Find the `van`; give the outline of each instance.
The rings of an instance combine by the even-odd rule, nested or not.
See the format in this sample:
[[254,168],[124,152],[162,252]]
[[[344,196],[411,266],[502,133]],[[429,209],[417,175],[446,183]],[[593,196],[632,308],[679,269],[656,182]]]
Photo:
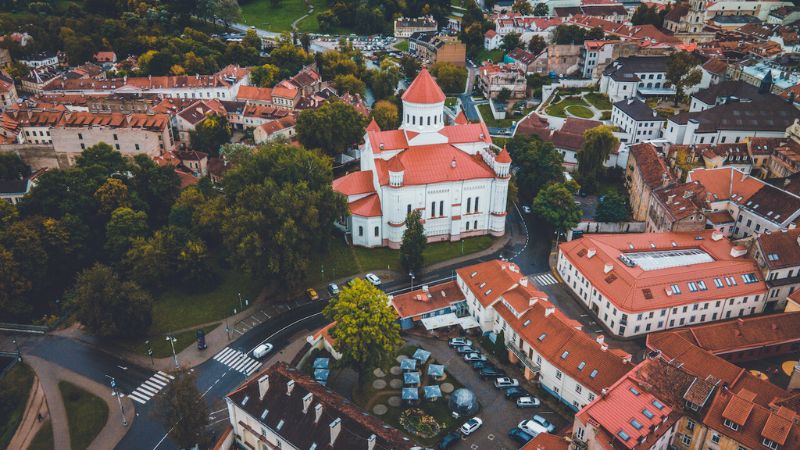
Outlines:
[[258,346],[253,350],[252,354],[255,359],[261,359],[271,351],[274,345],[267,343]]

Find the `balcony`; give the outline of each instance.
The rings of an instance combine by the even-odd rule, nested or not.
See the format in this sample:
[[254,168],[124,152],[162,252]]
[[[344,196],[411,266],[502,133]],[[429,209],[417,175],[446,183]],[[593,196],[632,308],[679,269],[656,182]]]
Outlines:
[[541,368],[536,364],[529,360],[527,356],[519,349],[508,341],[506,344],[507,349],[511,351],[520,361],[523,365],[529,369],[532,373],[536,373],[540,372]]

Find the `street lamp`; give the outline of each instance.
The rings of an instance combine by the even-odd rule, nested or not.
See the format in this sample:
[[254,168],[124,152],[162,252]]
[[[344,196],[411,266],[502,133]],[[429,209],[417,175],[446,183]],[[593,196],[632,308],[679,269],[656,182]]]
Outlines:
[[411,286],[410,290],[412,290],[413,291],[415,275],[414,276],[413,272],[409,272],[409,276],[411,279]]
[[125,414],[124,407],[121,401],[121,397],[119,392],[114,378],[106,374],[105,376],[110,379],[110,385],[112,389],[112,396],[115,396],[117,398],[121,411],[122,418],[122,422],[123,426],[127,426],[128,424]]
[[20,348],[15,338],[13,338],[12,341],[15,346],[17,355],[17,358],[18,362],[22,362],[22,357]]
[[151,362],[151,366],[154,366],[153,353],[152,347],[151,346],[151,342],[148,340],[147,339],[145,343],[147,347],[147,353],[150,358]]
[[177,356],[175,350],[174,343],[178,340],[174,337],[172,336],[168,336],[167,335],[166,340],[170,342],[173,354],[176,369],[180,368],[179,367]]
[[240,292],[239,294],[238,292],[239,303],[240,309],[243,310],[244,310],[242,297]]

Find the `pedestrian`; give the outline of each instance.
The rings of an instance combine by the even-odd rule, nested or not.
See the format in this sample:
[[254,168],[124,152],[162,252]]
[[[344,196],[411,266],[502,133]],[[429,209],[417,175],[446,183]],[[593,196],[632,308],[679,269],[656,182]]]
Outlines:
[[41,413],[38,413],[37,415],[37,419],[40,423],[43,419],[43,417]]

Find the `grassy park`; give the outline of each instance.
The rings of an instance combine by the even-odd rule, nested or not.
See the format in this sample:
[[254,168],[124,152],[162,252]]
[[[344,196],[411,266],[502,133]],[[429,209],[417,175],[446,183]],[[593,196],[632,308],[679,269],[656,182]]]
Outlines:
[[7,371],[0,381],[0,400],[3,404],[0,405],[0,448],[5,448],[13,436],[22,418],[30,390],[33,384],[34,378],[34,373],[26,364],[17,364]]
[[59,386],[68,418],[70,438],[70,447],[75,450],[82,450],[87,448],[107,422],[109,412],[106,403],[98,397],[70,383],[62,381]]
[[[291,31],[291,24],[299,18],[307,14],[309,8],[304,0],[283,0],[274,8],[270,0],[254,0],[241,5],[243,22],[265,30],[277,32]],[[314,6],[313,14],[298,23],[298,30],[308,32],[319,32],[319,26],[315,16],[327,8],[326,0],[308,0],[309,4]]]

